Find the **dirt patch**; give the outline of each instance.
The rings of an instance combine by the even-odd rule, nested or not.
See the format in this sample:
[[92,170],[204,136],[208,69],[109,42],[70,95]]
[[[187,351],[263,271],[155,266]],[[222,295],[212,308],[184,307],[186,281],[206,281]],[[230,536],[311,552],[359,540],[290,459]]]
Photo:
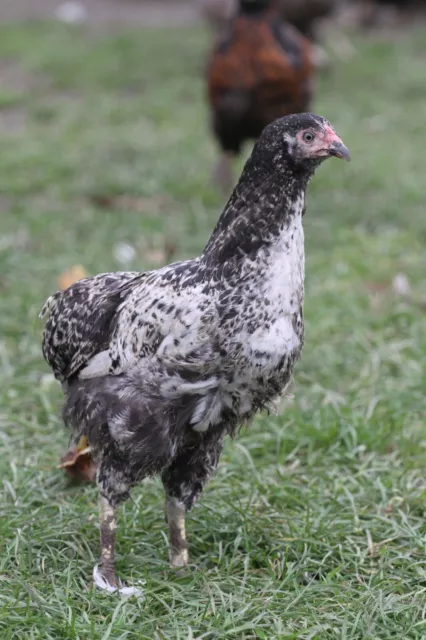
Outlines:
[[0,134],[4,137],[19,135],[25,131],[28,123],[28,117],[25,109],[18,104],[14,104],[16,96],[18,103],[20,94],[41,92],[46,91],[49,87],[49,83],[48,78],[38,73],[31,73],[20,66],[17,61],[4,59],[0,61],[0,87],[5,95],[12,94],[12,104],[3,104],[0,108]]
[[19,135],[25,132],[28,120],[26,112],[22,109],[13,107],[15,108],[4,108],[0,110],[0,133],[3,138],[16,135]]
[[[197,22],[200,18],[196,1],[171,0],[167,1],[161,0],[155,2],[142,0],[85,0],[81,2],[72,3],[82,6],[85,16],[84,23],[90,26],[104,25],[117,26],[183,26]],[[14,0],[12,1],[0,2],[0,22],[55,18],[60,7],[66,3],[56,0]]]
[[7,197],[0,193],[0,212],[5,212],[9,211],[12,205],[11,199]]
[[40,74],[31,73],[22,68],[19,63],[13,60],[1,59],[0,62],[0,87],[10,92],[19,94],[35,90],[44,90],[49,86],[48,79]]

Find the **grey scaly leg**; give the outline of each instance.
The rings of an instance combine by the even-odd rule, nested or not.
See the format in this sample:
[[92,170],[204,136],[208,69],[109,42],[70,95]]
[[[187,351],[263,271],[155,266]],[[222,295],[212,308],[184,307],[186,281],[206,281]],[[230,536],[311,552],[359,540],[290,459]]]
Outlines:
[[98,588],[110,591],[114,591],[118,589],[119,585],[115,570],[115,548],[116,510],[109,502],[106,498],[101,495],[99,501],[100,539],[101,550],[99,564],[94,568],[93,579]]
[[183,503],[174,497],[166,496],[166,511],[169,531],[170,551],[170,563],[172,568],[180,568],[188,565],[188,547],[186,539],[185,526],[185,519],[186,509]]
[[98,589],[106,591],[110,593],[118,592],[123,595],[141,595],[141,590],[135,587],[122,587],[117,577],[115,569],[115,542],[116,520],[116,508],[112,506],[108,500],[101,495],[99,501],[100,535],[101,550],[99,564],[94,567],[93,574],[93,580]]
[[99,568],[107,583],[114,588],[118,588],[118,581],[115,570],[115,541],[116,519],[116,509],[112,507],[108,500],[100,495],[99,506],[100,530],[100,538],[101,550],[99,564]]
[[188,563],[188,554],[185,530],[185,515],[192,507],[201,494],[203,489],[217,466],[222,449],[224,434],[222,430],[217,430],[203,435],[195,445],[180,452],[169,466],[162,472],[162,479],[166,494],[166,511],[169,529],[171,567],[185,567]]

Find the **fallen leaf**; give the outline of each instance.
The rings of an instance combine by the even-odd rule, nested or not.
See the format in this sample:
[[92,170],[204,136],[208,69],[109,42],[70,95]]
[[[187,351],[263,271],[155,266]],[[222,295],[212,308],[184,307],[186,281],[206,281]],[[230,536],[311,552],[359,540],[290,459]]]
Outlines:
[[166,263],[166,251],[162,248],[157,248],[146,251],[145,256],[149,263],[156,265],[162,265]]
[[164,247],[166,262],[167,263],[171,262],[177,251],[177,245],[173,242],[170,240],[166,240],[165,243]]
[[97,467],[90,454],[91,449],[90,448],[86,437],[82,435],[76,447],[70,449],[66,453],[60,460],[60,463],[57,468],[63,469],[72,479],[89,482],[94,482],[96,475]]
[[367,290],[371,293],[375,294],[380,293],[385,293],[388,289],[388,283],[386,282],[373,281],[371,282],[367,282],[365,286]]
[[68,288],[77,281],[87,277],[87,272],[82,265],[73,265],[72,267],[60,275],[58,279],[58,282],[61,289],[64,290]]
[[164,196],[160,195],[151,197],[136,197],[128,195],[119,195],[113,196],[102,194],[94,194],[90,196],[90,200],[99,207],[107,209],[114,209],[132,211],[143,214],[157,212],[165,208],[168,203],[168,199]]
[[156,246],[149,248],[144,251],[144,256],[151,264],[161,266],[170,263],[177,251],[177,247],[175,243],[169,240],[165,240],[162,246]]

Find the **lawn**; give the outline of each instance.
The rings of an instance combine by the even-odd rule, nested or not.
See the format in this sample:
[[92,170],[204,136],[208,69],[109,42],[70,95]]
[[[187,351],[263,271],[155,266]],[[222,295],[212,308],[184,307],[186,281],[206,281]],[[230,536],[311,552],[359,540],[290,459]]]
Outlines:
[[[352,164],[328,161],[311,184],[305,221],[307,261],[305,350],[291,392],[279,416],[260,416],[235,442],[228,441],[218,472],[187,521],[193,570],[185,577],[168,572],[162,489],[158,480],[145,482],[122,509],[117,540],[118,571],[128,582],[145,581],[145,598],[125,600],[86,589],[98,551],[96,489],[92,486],[72,486],[56,466],[68,443],[60,418],[61,394],[40,354],[42,323],[37,316],[46,297],[58,287],[58,276],[73,264],[82,264],[90,274],[109,270],[154,268],[165,260],[193,256],[201,250],[224,204],[209,182],[216,151],[209,134],[202,76],[208,42],[202,29],[86,33],[52,24],[24,24],[0,28],[0,470],[3,482],[0,500],[0,639],[133,640],[170,639],[367,640],[426,639],[425,408],[426,317],[425,198],[426,98],[426,30],[419,28],[390,37],[352,37],[356,54],[346,61],[336,60],[332,73],[319,79],[315,111],[328,117],[352,152]],[[391,285],[394,277],[405,284],[406,293]]]

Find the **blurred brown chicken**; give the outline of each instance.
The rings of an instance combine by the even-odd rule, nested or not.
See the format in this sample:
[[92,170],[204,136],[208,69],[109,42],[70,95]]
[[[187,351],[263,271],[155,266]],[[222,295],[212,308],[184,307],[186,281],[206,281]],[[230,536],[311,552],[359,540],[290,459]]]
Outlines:
[[228,30],[214,47],[208,70],[208,96],[211,109],[213,130],[221,148],[222,154],[215,172],[215,181],[227,192],[232,185],[232,158],[239,153],[244,142],[249,139],[256,139],[266,125],[278,118],[293,113],[307,111],[310,103],[313,81],[313,68],[311,56],[311,44],[296,30],[281,19],[274,0],[239,0],[239,11]]

